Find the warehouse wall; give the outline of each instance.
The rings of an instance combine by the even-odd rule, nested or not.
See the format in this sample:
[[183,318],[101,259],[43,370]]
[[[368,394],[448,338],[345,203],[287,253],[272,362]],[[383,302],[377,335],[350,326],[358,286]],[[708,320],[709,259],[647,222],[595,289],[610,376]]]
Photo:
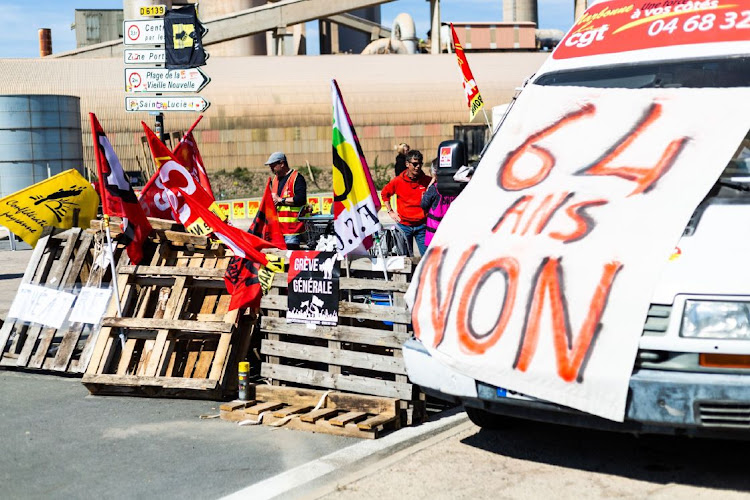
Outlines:
[[[369,162],[389,163],[393,161],[395,143],[406,142],[431,157],[440,141],[453,137],[453,125],[468,124],[468,114],[461,78],[454,54],[435,56],[388,55],[384,56],[341,55],[296,57],[253,57],[213,58],[203,69],[213,80],[200,94],[212,103],[195,134],[208,171],[241,167],[260,171],[269,153],[278,150],[286,151],[292,165],[328,166],[331,162],[331,111],[330,78],[337,78]],[[145,113],[129,113],[124,110],[124,63],[118,59],[5,59],[0,77],[0,94],[52,93],[80,96],[85,168],[94,170],[88,111],[95,111],[126,170],[149,169],[142,149],[140,120],[153,124],[153,117]],[[469,54],[469,61],[489,112],[492,106],[508,102],[517,87],[541,65],[547,53]],[[169,112],[165,116],[166,132],[186,130],[197,116],[192,113]]]

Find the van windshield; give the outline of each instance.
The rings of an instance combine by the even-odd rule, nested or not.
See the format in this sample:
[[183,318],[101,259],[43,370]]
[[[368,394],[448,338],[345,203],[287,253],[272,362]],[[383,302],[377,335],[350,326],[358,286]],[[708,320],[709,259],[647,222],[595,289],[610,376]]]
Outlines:
[[533,83],[543,86],[575,86],[599,88],[619,88],[634,89],[657,88],[710,88],[745,87],[750,86],[750,57],[745,56],[731,58],[669,61],[643,64],[614,65],[605,67],[553,72],[542,75]]

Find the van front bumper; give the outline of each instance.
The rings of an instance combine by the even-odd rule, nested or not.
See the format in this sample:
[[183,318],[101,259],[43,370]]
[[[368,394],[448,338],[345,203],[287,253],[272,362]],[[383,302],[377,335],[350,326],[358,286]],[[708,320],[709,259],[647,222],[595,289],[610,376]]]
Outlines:
[[548,402],[518,395],[460,374],[433,358],[419,341],[411,340],[404,345],[403,353],[410,379],[431,395],[503,415],[547,422],[609,430],[644,433],[699,435],[709,437],[750,437],[750,375],[682,372],[641,369],[631,375],[625,419],[622,423],[608,420]]

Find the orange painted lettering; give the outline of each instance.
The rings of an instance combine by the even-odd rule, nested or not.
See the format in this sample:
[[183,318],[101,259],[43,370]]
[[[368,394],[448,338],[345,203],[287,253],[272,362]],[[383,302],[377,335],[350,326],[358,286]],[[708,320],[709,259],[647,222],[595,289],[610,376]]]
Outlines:
[[432,347],[437,347],[442,341],[445,333],[446,321],[451,309],[455,293],[456,284],[463,272],[466,265],[476,250],[478,245],[474,245],[464,251],[452,272],[446,290],[446,297],[444,297],[440,285],[443,266],[447,251],[445,247],[431,247],[423,258],[423,262],[418,278],[417,291],[412,312],[412,321],[416,339],[421,339],[422,326],[418,316],[424,293],[425,285],[429,283],[430,293],[429,298],[430,302],[431,322],[435,335]]
[[636,187],[629,196],[646,192],[653,188],[658,180],[669,170],[689,140],[686,136],[670,142],[655,165],[649,168],[634,167],[630,166],[612,167],[611,163],[619,156],[655,122],[659,119],[662,113],[662,105],[654,102],[646,111],[643,116],[627,134],[590,166],[581,170],[576,174],[583,175],[610,175],[619,177],[636,183]]
[[545,258],[537,271],[535,287],[530,294],[529,303],[520,345],[514,367],[525,372],[529,367],[535,354],[539,339],[540,321],[548,302],[552,320],[552,337],[558,376],[566,382],[581,381],[583,377],[583,369],[594,345],[596,336],[600,329],[600,320],[606,306],[613,282],[622,265],[619,261],[605,264],[600,281],[595,290],[589,306],[589,310],[576,338],[572,341],[564,290],[562,271],[560,259]]
[[548,235],[554,239],[563,241],[565,243],[569,243],[580,240],[590,233],[596,225],[595,221],[586,213],[586,208],[596,206],[606,205],[609,201],[601,200],[595,200],[585,201],[571,205],[566,208],[565,212],[576,224],[576,228],[569,233],[552,232]]
[[[462,293],[459,303],[457,315],[457,332],[460,345],[463,350],[470,354],[483,354],[488,349],[495,345],[501,337],[513,312],[519,273],[519,265],[517,259],[510,257],[504,257],[487,262],[472,275]],[[495,273],[500,273],[504,276],[505,286],[501,310],[493,327],[484,333],[477,333],[473,327],[471,319],[476,300],[485,283]]]
[[[509,153],[501,166],[498,177],[498,186],[507,191],[519,191],[533,186],[543,181],[549,174],[556,162],[552,153],[536,143],[566,126],[584,117],[590,116],[595,113],[595,105],[587,104],[580,109],[567,114],[551,125],[531,135],[517,148]],[[515,164],[526,154],[534,154],[541,160],[541,164],[536,173],[526,178],[519,177],[514,170]]]

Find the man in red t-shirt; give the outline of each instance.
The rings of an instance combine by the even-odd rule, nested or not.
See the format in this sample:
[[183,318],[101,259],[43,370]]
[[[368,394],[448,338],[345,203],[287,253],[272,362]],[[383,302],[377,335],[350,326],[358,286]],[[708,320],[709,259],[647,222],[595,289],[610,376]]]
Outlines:
[[[420,205],[422,197],[430,183],[430,177],[424,174],[422,169],[423,161],[423,156],[419,150],[410,150],[406,156],[406,165],[407,169],[388,183],[381,192],[382,198],[388,213],[397,224],[398,229],[404,233],[408,242],[409,251],[413,254],[413,246],[412,237],[416,240],[420,255],[424,255],[427,248],[425,244],[426,226],[426,216]],[[397,212],[393,211],[389,200],[395,193],[397,197]]]

